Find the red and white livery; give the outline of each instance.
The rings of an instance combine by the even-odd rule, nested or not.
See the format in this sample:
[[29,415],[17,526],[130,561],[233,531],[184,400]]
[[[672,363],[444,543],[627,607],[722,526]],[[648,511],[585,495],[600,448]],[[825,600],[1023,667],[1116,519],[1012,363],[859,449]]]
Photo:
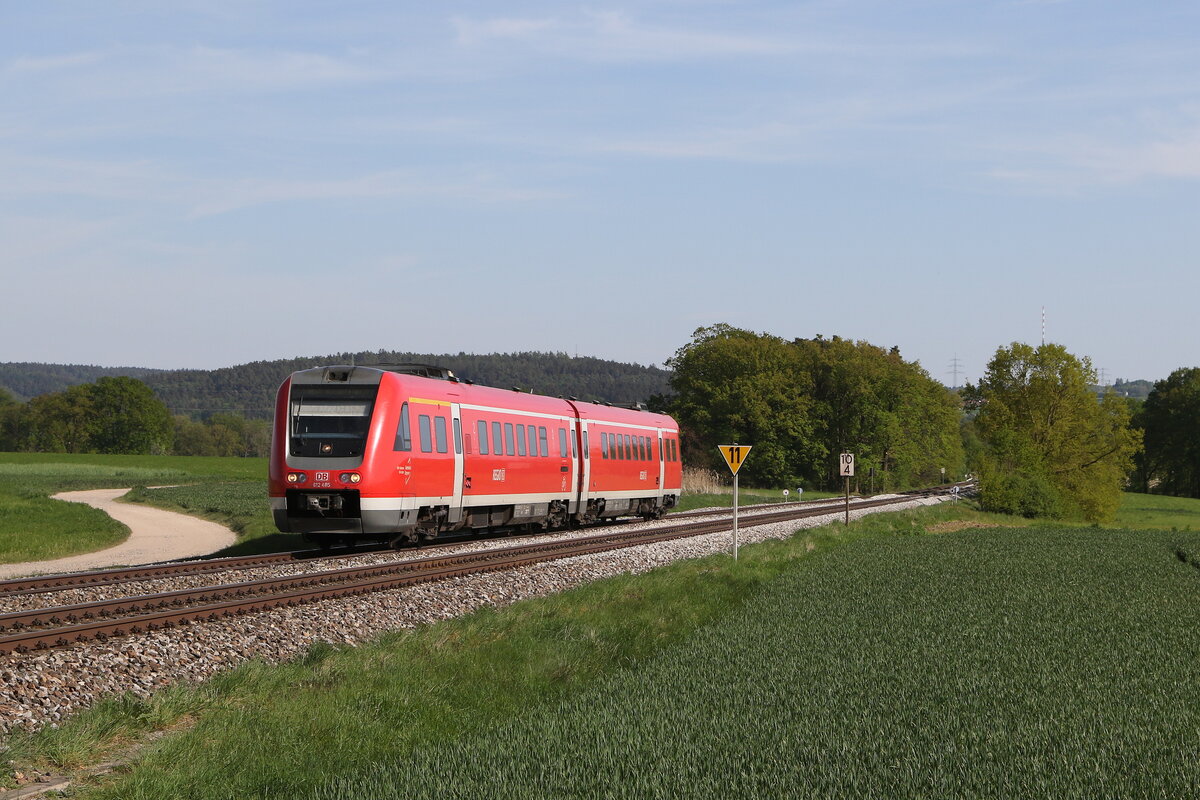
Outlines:
[[295,372],[281,385],[277,397],[270,465],[269,492],[276,525],[283,532],[392,539],[397,542],[434,538],[441,532],[530,524],[552,529],[619,516],[656,518],[675,505],[681,489],[677,423],[667,415],[460,383],[449,371],[415,365],[397,367],[324,367]]

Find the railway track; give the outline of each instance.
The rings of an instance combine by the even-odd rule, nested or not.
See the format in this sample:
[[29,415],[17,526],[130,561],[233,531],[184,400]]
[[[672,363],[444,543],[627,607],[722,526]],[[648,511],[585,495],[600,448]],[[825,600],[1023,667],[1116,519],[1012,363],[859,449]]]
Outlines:
[[[331,553],[325,550],[309,550],[153,564],[148,565],[0,580],[0,597],[54,592],[66,589],[108,586],[136,581],[161,579],[190,575],[201,575],[294,563],[323,563],[351,558],[386,549],[383,545],[372,547],[356,547],[349,551]],[[428,550],[515,535],[508,533],[483,536],[452,536],[401,551]],[[801,503],[742,506],[741,511],[753,513],[757,510],[786,507],[805,508],[821,508],[827,505],[842,506],[841,499],[824,499]],[[710,510],[682,512],[670,515],[669,519],[686,519],[713,515],[722,512]]]
[[[0,654],[22,653],[224,618],[479,573],[499,571],[546,561],[728,530],[731,518],[722,516],[712,519],[522,544],[450,555],[426,557],[262,579],[0,614]],[[290,553],[246,558],[226,559],[79,574],[74,583],[55,582],[53,588],[20,586],[21,581],[0,582],[0,593],[17,594],[189,574],[204,574],[288,562],[325,561]],[[845,506],[843,501],[812,501],[743,516],[744,527],[835,513]],[[884,506],[909,501],[910,495],[879,500],[863,499],[851,502],[851,510]],[[687,512],[690,516],[712,516],[714,512]]]

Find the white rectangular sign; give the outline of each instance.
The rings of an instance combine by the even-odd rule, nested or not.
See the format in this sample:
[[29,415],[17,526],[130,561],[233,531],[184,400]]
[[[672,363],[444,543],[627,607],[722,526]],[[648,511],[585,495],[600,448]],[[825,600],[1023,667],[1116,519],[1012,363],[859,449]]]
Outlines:
[[855,458],[853,453],[842,453],[840,456],[840,470],[839,475],[845,477],[850,477],[854,476],[854,468]]

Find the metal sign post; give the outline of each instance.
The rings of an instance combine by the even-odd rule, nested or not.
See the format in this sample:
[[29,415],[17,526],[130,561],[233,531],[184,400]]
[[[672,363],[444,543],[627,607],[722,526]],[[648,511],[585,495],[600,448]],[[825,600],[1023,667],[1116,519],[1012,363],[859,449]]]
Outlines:
[[849,490],[850,478],[854,476],[855,455],[851,453],[842,453],[840,456],[840,475],[845,478],[845,523],[848,527],[850,520]]
[[730,445],[721,445],[717,447],[722,454],[733,475],[733,555],[736,561],[738,555],[738,511],[739,499],[738,472],[752,446],[743,446],[736,444]]

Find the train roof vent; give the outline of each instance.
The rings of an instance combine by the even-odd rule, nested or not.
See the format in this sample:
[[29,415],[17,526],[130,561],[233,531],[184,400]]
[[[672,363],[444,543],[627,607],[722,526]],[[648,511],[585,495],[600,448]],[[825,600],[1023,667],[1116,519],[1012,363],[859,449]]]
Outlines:
[[631,402],[621,403],[616,403],[608,404],[617,407],[631,410],[642,411],[647,411],[648,409],[645,403],[639,402]]
[[377,364],[371,366],[387,371],[396,373],[457,382],[459,381],[452,370],[442,367],[423,364],[410,363],[406,364]]
[[348,382],[353,371],[354,367],[333,367],[325,369],[323,377],[325,382]]

